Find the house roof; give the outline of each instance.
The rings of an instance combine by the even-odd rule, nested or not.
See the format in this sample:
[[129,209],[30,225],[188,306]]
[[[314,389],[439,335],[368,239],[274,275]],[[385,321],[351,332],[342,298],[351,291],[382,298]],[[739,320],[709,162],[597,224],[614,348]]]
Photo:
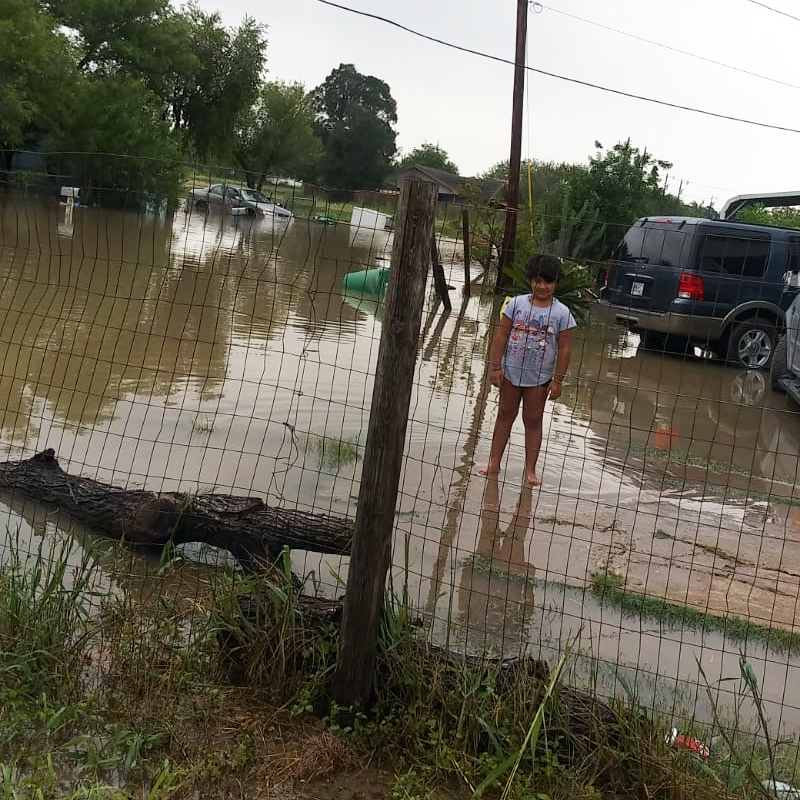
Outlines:
[[479,181],[481,188],[481,198],[485,200],[494,197],[501,188],[506,185],[508,181],[492,178],[481,179],[462,176],[442,170],[418,164],[403,168],[394,173],[389,177],[387,182],[396,183],[399,175],[410,171],[417,171],[432,181],[437,182],[451,190],[453,194],[459,194],[467,183],[471,181]]

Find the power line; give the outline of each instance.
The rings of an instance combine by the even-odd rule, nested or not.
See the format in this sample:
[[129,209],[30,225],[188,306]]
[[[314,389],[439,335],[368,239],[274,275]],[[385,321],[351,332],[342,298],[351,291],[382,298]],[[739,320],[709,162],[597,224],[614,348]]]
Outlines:
[[[771,124],[674,103],[628,92],[524,65],[524,69],[534,73],[566,82],[645,102],[694,113],[763,128],[800,134],[800,129]],[[314,0],[317,2],[344,11],[385,23],[418,37],[456,50],[513,66],[517,66],[514,61],[459,45],[419,32],[393,20],[371,13],[351,8],[329,0]]]
[[579,21],[629,38],[699,60],[767,81],[795,89],[800,90],[800,85],[763,75],[747,69],[706,57],[659,42],[594,21],[556,8],[539,3],[542,8]]
[[800,22],[800,18],[782,10],[775,8],[757,0],[748,0],[746,1],[763,8],[774,13],[787,17],[796,21]]

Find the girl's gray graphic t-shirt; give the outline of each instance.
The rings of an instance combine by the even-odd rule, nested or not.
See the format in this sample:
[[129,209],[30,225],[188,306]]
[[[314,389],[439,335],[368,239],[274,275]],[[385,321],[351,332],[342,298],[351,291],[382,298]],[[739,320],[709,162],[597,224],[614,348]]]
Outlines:
[[553,299],[551,306],[542,308],[531,305],[531,294],[513,297],[502,313],[512,321],[512,328],[502,362],[503,375],[514,385],[524,387],[541,386],[549,382],[553,376],[557,357],[558,337],[561,332],[576,327],[575,319],[567,307],[557,299]]

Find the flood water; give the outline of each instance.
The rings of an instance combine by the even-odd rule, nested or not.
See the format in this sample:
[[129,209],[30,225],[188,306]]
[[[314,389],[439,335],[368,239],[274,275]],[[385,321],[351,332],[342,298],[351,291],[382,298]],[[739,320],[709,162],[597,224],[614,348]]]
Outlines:
[[[404,584],[435,640],[460,650],[539,654],[552,662],[576,636],[575,680],[594,679],[613,692],[617,666],[648,703],[675,710],[707,709],[698,687],[698,659],[712,681],[738,674],[739,651],[745,649],[763,680],[774,722],[793,730],[800,727],[799,658],[622,612],[588,591],[593,572],[613,571],[630,589],[720,615],[731,614],[794,630],[800,569],[800,500],[795,498],[800,442],[800,415],[783,395],[772,393],[766,373],[743,372],[710,361],[641,351],[637,337],[606,323],[598,313],[579,331],[564,397],[547,408],[539,490],[524,489],[522,424],[513,431],[502,477],[488,481],[475,474],[487,457],[498,398],[485,379],[485,354],[498,303],[479,275],[470,299],[462,304],[463,266],[455,243],[440,243],[455,308],[446,316],[427,292],[396,524],[393,578],[395,590]],[[127,487],[255,495],[290,508],[354,516],[383,311],[380,301],[342,295],[341,278],[348,272],[389,264],[391,234],[296,220],[284,225],[182,213],[165,217],[77,208],[72,235],[58,235],[61,208],[42,202],[6,199],[0,208],[0,460],[18,459],[52,446],[65,470]],[[61,533],[87,536],[61,517],[6,496],[0,502],[7,531],[36,550],[37,538]],[[340,594],[347,560],[294,553],[297,573],[313,572],[321,592]]]

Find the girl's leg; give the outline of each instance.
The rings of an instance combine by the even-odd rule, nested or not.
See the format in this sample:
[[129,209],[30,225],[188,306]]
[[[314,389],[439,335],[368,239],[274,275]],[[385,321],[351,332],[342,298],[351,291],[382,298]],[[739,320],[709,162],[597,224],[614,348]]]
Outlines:
[[487,466],[479,470],[479,474],[484,475],[496,474],[500,471],[502,457],[509,438],[510,432],[519,409],[520,401],[522,397],[522,390],[503,377],[500,389],[498,413],[493,434],[489,462]]
[[523,406],[522,417],[525,430],[526,472],[526,481],[529,486],[539,485],[541,481],[536,472],[536,468],[542,441],[542,430],[544,409],[547,396],[548,386],[526,387],[522,390],[522,398]]

